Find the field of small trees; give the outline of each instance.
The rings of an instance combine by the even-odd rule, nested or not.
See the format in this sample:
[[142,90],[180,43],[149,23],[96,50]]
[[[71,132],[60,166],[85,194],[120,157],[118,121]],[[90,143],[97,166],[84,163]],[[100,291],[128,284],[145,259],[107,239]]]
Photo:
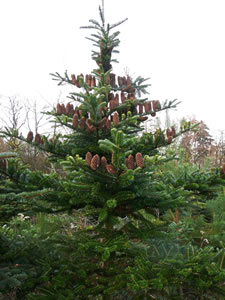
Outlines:
[[[161,101],[150,98],[147,91],[149,84],[145,78],[113,73],[113,65],[120,41],[118,28],[126,19],[112,25],[106,23],[103,9],[99,7],[100,21],[90,20],[90,25],[83,28],[91,32],[90,39],[95,45],[92,55],[97,67],[88,74],[50,74],[58,85],[71,85],[75,90],[68,95],[67,101],[59,101],[50,111],[44,108],[41,115],[35,106],[25,108],[16,97],[9,98],[9,105],[6,109],[8,123],[1,128],[0,155],[0,300],[67,300],[82,299],[111,300],[151,299],[164,300],[225,299],[225,159],[225,140],[223,131],[217,140],[213,139],[206,124],[192,118],[175,122],[169,120],[169,111],[180,106],[176,100]],[[154,119],[167,112],[165,126],[158,126]],[[49,134],[42,133],[41,123],[44,119],[49,122]],[[29,123],[31,119],[36,120],[33,132]],[[24,126],[27,121],[29,130],[25,133]]]

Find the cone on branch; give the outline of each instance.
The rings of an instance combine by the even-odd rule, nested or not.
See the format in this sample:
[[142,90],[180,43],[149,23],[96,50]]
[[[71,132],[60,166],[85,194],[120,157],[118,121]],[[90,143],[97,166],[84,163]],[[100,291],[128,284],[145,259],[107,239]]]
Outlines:
[[87,152],[85,158],[86,163],[90,166],[91,165],[92,155],[90,152]]
[[29,131],[27,135],[27,142],[32,142],[33,138],[33,132],[31,131]]
[[96,154],[91,160],[91,162],[90,167],[93,169],[91,170],[95,170],[99,167],[100,163],[100,158],[98,154]]
[[66,114],[66,108],[64,104],[62,104],[61,107],[62,114]]
[[106,168],[108,172],[109,173],[113,175],[117,175],[117,172],[115,168],[112,164],[108,164],[107,163]]
[[111,87],[114,87],[116,84],[116,75],[114,73],[110,73],[110,83]]
[[139,106],[139,114],[142,114],[143,112],[143,104],[140,103]]
[[126,165],[128,169],[134,169],[134,158],[132,154],[130,154],[125,162]]
[[171,128],[171,136],[174,137],[176,136],[176,131],[173,125]]
[[61,104],[60,106],[59,102],[56,107],[56,113],[58,114],[62,114]]
[[91,80],[91,87],[96,87],[96,80],[94,76],[93,76]]
[[35,144],[39,144],[37,145],[41,144],[41,139],[42,141],[41,135],[37,133],[35,136],[35,141],[34,139]]
[[122,91],[121,93],[121,102],[124,103],[126,99],[125,95]]
[[139,151],[138,154],[137,152],[135,158],[137,167],[144,168],[144,160],[142,155]]
[[101,157],[101,163],[100,163],[102,170],[106,171],[107,170],[106,165],[107,167],[107,161],[105,157],[103,157],[105,156]]
[[144,103],[145,111],[147,113],[151,111],[151,103],[152,102],[148,101]]
[[73,118],[72,125],[74,129],[76,129],[78,125],[78,114],[75,113],[73,116]]
[[152,109],[155,113],[157,110],[158,105],[157,101],[153,100],[152,103]]
[[119,106],[119,96],[120,95],[116,94],[114,99],[115,103],[115,107],[118,106]]
[[74,74],[71,75],[72,82],[75,86],[76,84],[76,78]]
[[83,116],[80,121],[79,124],[80,127],[83,131],[85,129],[86,123],[86,118]]
[[89,75],[87,73],[85,76],[85,82],[88,86],[89,84]]
[[116,111],[113,116],[113,122],[115,127],[118,127],[119,123],[119,116],[117,111]]
[[67,103],[65,108],[67,116],[68,114],[69,116],[70,110],[71,112],[71,107],[70,103]]

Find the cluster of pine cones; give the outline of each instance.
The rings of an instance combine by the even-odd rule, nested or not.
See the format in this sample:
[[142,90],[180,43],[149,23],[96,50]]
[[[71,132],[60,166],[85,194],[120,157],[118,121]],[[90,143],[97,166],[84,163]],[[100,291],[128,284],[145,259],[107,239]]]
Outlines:
[[[81,87],[80,82],[80,80],[84,81],[84,75],[81,73],[79,76],[78,74],[76,79],[76,77],[73,73],[71,76],[72,82],[75,86],[79,88]],[[90,87],[96,87],[96,80],[95,76],[89,75],[85,75],[85,83]]]
[[145,110],[145,113],[151,113],[152,116],[155,116],[157,111],[161,109],[161,106],[159,100],[155,100],[151,101],[147,101],[143,104],[140,103],[138,106],[139,108],[139,114],[143,114]]
[[32,131],[29,131],[27,135],[27,142],[31,142],[33,141],[33,137],[34,139],[34,143],[38,145],[41,144],[43,144],[43,140],[40,134],[36,133],[35,137],[35,139]]
[[[132,154],[129,155],[128,158],[125,159],[125,163],[127,168],[130,169],[136,169],[134,168],[137,167],[144,168],[144,160],[142,155],[139,151],[137,154],[136,152],[135,159],[134,158]],[[135,165],[135,161],[136,163],[136,167]]]
[[168,127],[166,131],[167,139],[167,143],[170,144],[175,136],[176,136],[176,131],[174,127],[173,126],[169,129]]
[[[92,155],[90,152],[87,152],[85,158],[86,163],[90,166],[92,170],[96,170],[100,167],[103,171],[106,171],[111,174],[116,175],[117,175],[117,171],[113,165],[112,164],[108,164],[106,159],[103,155],[100,159],[100,156],[97,154],[93,156]],[[127,159],[126,157],[125,163],[128,169],[134,169],[137,167],[144,168],[144,160],[142,155],[139,151],[135,156],[135,160],[134,157],[130,154]],[[135,163],[136,161],[136,165]]]
[[64,104],[60,104],[58,103],[56,107],[56,113],[60,115],[63,114],[67,115],[72,117],[77,110],[79,109],[75,108],[77,109],[74,109],[73,104],[67,103],[66,106]]

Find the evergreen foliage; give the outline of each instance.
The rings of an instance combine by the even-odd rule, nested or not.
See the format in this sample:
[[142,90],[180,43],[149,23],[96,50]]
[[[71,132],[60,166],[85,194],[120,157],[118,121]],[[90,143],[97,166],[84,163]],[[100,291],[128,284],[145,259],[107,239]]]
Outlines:
[[[198,299],[223,299],[225,295],[223,284],[225,278],[224,261],[224,247],[218,248],[200,243],[198,239],[190,235],[195,231],[199,231],[194,215],[204,212],[208,219],[199,218],[198,223],[207,229],[207,222],[212,219],[211,206],[205,204],[218,196],[224,182],[219,171],[200,171],[185,165],[171,171],[171,161],[177,156],[172,152],[169,156],[165,149],[176,137],[193,128],[188,123],[177,132],[174,127],[163,130],[159,128],[152,132],[144,132],[144,122],[161,111],[173,108],[179,103],[175,100],[163,102],[142,98],[147,92],[146,80],[140,76],[134,80],[128,76],[116,76],[112,71],[113,53],[117,53],[119,31],[111,31],[126,20],[111,25],[105,23],[104,12],[100,7],[100,23],[94,20],[90,20],[91,25],[84,28],[93,29],[97,32],[89,38],[99,50],[92,53],[92,58],[97,62],[97,68],[91,74],[69,75],[66,71],[63,77],[59,73],[51,74],[59,85],[69,84],[74,86],[75,91],[70,94],[68,104],[57,104],[56,108],[47,114],[53,117],[58,126],[68,128],[71,132],[51,137],[29,132],[25,139],[17,130],[6,128],[2,134],[28,143],[48,153],[49,161],[64,168],[58,172],[53,171],[49,174],[31,171],[16,159],[5,157],[8,163],[1,165],[2,183],[0,201],[4,213],[8,219],[19,212],[24,212],[32,217],[37,211],[54,215],[42,218],[34,226],[30,220],[21,223],[17,232],[13,223],[1,229],[0,291],[5,294],[16,289],[18,299],[79,299]],[[78,214],[92,222],[68,232],[61,221],[61,216],[57,220],[55,214],[63,211]],[[56,221],[51,224],[51,217]]]

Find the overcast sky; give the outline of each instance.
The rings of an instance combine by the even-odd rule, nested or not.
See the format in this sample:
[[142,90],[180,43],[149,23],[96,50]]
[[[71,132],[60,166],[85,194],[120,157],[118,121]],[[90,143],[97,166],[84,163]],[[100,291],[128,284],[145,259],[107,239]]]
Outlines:
[[[172,117],[178,118],[195,115],[197,119],[205,121],[211,130],[225,130],[224,118],[225,82],[225,0],[141,0],[137,1],[125,0],[105,0],[105,9],[106,21],[114,23],[128,17],[128,21],[120,26],[121,35],[120,54],[116,56],[121,64],[114,64],[114,72],[123,76],[126,70],[134,77],[141,76],[150,78],[149,99],[172,100],[176,98],[182,102]],[[22,98],[28,98],[43,103],[55,103],[61,92],[61,100],[65,100],[70,88],[58,87],[48,74],[56,72],[62,73],[67,69],[69,74],[89,73],[96,67],[91,58],[92,43],[84,38],[93,32],[79,29],[81,25],[88,25],[88,19],[99,19],[98,8],[101,0],[0,0],[0,35],[1,39],[0,54],[0,95],[7,96],[18,94]],[[7,97],[1,97],[0,102],[7,101]]]

